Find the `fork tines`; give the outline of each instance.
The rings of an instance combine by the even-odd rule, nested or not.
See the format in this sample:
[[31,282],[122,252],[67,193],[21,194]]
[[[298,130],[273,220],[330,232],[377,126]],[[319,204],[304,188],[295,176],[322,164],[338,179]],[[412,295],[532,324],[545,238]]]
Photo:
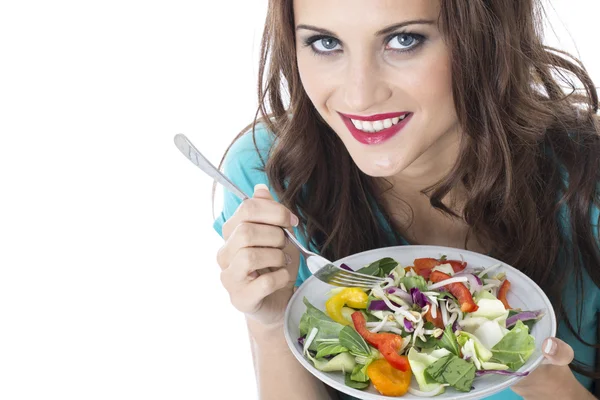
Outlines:
[[332,285],[344,287],[371,288],[382,283],[385,279],[345,270],[331,265],[332,268],[323,268],[317,272],[318,277],[324,281]]

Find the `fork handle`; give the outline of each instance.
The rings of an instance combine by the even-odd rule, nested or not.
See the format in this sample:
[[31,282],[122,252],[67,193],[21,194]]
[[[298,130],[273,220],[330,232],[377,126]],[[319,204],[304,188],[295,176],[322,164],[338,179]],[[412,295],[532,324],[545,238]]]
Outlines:
[[[217,168],[201,154],[186,136],[182,134],[177,134],[174,138],[175,145],[189,160],[204,172],[231,192],[243,201],[250,198],[249,196],[230,180]],[[298,248],[305,258],[307,258],[309,254],[308,250],[301,244],[297,240],[291,232],[287,228],[282,228],[289,240]]]

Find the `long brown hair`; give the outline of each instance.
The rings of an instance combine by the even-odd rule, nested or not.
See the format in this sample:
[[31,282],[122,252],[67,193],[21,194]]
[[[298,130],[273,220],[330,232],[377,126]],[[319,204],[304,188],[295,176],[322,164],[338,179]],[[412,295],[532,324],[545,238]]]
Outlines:
[[[597,343],[586,343],[580,336],[581,305],[575,323],[565,317],[562,295],[567,277],[575,276],[579,305],[583,296],[583,271],[600,287],[600,253],[593,234],[589,205],[600,206],[596,186],[600,179],[600,137],[597,121],[598,95],[583,65],[567,54],[543,45],[541,28],[543,11],[539,0],[472,0],[441,0],[440,28],[450,50],[455,107],[463,133],[459,158],[455,166],[442,181],[427,190],[432,207],[467,221],[471,233],[493,244],[491,255],[523,271],[545,290],[551,299],[559,317],[581,342],[596,349]],[[379,210],[387,221],[392,221],[381,200],[381,179],[367,176],[358,169],[341,141],[319,116],[302,87],[296,63],[294,18],[291,0],[271,0],[262,41],[258,91],[259,107],[252,129],[260,120],[277,139],[264,164],[268,179],[284,205],[301,217],[304,234],[314,248],[330,259],[338,259],[353,253],[398,244],[399,236],[392,238],[383,228],[375,210]],[[465,186],[468,196],[462,215],[455,215],[441,200],[457,185]],[[571,365],[574,370],[591,377],[600,377],[600,372],[591,370],[576,361]],[[566,207],[567,227],[559,218]],[[584,91],[577,91],[573,79],[583,84]]]

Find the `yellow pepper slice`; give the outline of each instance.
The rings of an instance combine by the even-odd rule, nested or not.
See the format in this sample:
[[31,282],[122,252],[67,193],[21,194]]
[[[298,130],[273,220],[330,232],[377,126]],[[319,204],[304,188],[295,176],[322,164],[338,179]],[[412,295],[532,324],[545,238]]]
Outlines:
[[367,375],[375,387],[382,395],[389,396],[402,396],[407,392],[410,384],[412,373],[410,368],[406,371],[402,371],[393,367],[385,358],[372,361],[367,368]]
[[344,325],[351,325],[351,322],[344,318],[342,313],[342,309],[345,305],[357,309],[363,309],[367,307],[368,299],[368,295],[362,290],[358,288],[345,288],[327,301],[325,306],[327,314],[335,321]]

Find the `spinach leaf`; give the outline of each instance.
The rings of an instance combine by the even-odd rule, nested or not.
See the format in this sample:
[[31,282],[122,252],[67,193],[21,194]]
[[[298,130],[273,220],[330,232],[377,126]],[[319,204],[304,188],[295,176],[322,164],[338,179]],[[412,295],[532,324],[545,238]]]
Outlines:
[[343,352],[348,352],[348,349],[346,347],[342,346],[338,343],[333,343],[323,342],[318,344],[317,349],[317,353],[315,358],[320,358],[331,355],[336,355]]
[[493,356],[491,361],[507,365],[511,370],[515,371],[525,364],[535,349],[535,341],[533,336],[529,335],[529,328],[519,320],[515,325],[492,349]]
[[356,271],[357,272],[368,275],[381,277],[385,277],[391,273],[398,264],[394,259],[387,257],[376,261]]
[[370,362],[366,364],[365,365],[357,364],[354,368],[351,374],[351,378],[353,381],[362,382],[369,382],[369,378],[366,371],[368,366]]
[[458,299],[448,291],[442,291],[438,297],[436,298],[439,300],[446,298],[448,298],[456,302],[457,303],[459,303]]
[[304,302],[307,308],[305,314],[301,317],[300,330],[301,335],[305,335],[313,329],[311,328],[317,328],[318,332],[315,338],[308,348],[311,350],[317,351],[318,345],[320,339],[338,339],[340,332],[344,327],[344,325],[338,323],[333,320],[323,312],[315,307],[304,297]]
[[432,337],[425,337],[426,341],[421,340],[421,338],[417,337],[414,344],[414,347],[421,349],[431,349],[435,347],[438,343],[438,342],[439,341]]
[[345,384],[350,387],[360,390],[362,390],[368,388],[370,384],[367,380],[367,382],[363,382],[355,381],[351,379],[351,374],[346,372],[345,377]]
[[460,391],[467,392],[471,390],[472,384],[475,377],[476,368],[474,364],[458,357],[452,354],[446,356],[441,358],[426,368],[427,374],[441,384],[448,384]]
[[369,346],[364,339],[353,328],[349,326],[345,326],[339,333],[340,344],[345,347],[349,350],[351,354],[356,355],[367,357],[371,357],[371,351]]
[[[441,358],[429,365],[426,369],[427,374],[432,378],[437,381],[441,377],[444,370],[445,366],[449,363],[453,356],[452,354],[448,354],[448,355]],[[440,383],[446,383],[445,381]]]
[[451,324],[447,324],[445,328],[444,332],[442,336],[438,341],[438,345],[442,348],[446,349],[455,355],[460,357],[460,351],[457,339],[452,329]]

